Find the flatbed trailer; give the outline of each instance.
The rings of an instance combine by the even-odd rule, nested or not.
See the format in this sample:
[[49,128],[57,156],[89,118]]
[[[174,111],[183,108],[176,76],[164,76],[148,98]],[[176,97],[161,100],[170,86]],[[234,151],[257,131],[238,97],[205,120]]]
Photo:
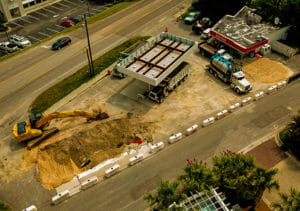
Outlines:
[[199,43],[198,47],[200,51],[200,53],[202,56],[206,56],[210,58],[211,57],[215,54],[216,54],[219,49],[216,48],[210,44],[206,41]]

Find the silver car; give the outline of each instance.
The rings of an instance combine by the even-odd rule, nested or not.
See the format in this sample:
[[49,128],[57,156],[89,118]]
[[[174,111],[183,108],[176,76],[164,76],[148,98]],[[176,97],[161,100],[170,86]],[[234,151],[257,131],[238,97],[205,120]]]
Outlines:
[[31,42],[26,38],[22,36],[18,35],[14,34],[16,35],[13,35],[9,37],[9,41],[14,44],[21,48],[23,48],[27,47],[31,45]]
[[8,42],[1,42],[0,45],[0,50],[1,50],[6,53],[12,53],[19,50],[18,46],[12,43]]

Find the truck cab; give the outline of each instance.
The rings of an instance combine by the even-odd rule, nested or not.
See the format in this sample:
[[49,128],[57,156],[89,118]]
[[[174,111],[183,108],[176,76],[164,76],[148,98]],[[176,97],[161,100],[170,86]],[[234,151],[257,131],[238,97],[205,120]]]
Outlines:
[[237,94],[243,93],[247,93],[248,92],[252,89],[251,85],[247,79],[245,79],[245,75],[243,71],[240,70],[232,74],[231,85],[231,86]]

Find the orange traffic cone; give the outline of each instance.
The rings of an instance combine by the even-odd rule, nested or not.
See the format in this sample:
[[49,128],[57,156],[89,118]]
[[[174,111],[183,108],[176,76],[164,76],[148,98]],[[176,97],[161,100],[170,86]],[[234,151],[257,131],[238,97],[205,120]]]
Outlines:
[[180,21],[180,17],[179,16],[176,18],[176,22],[179,22]]
[[166,25],[165,30],[165,32],[168,32],[168,27]]

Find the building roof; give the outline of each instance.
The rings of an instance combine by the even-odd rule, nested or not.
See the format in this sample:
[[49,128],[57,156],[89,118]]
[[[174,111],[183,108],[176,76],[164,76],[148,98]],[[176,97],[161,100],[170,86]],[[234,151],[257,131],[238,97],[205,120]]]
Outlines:
[[176,68],[184,59],[187,56],[191,53],[193,49],[197,47],[197,43],[193,41],[167,33],[162,33],[130,55],[117,64],[117,70],[120,72],[152,85],[156,86]]
[[261,23],[261,17],[253,13],[251,8],[244,6],[237,14],[233,16],[229,15],[226,15],[220,20],[216,23],[210,32],[212,36],[221,41],[238,50],[243,53],[246,53],[267,43],[268,39],[266,36],[277,29],[277,28],[265,23]]

